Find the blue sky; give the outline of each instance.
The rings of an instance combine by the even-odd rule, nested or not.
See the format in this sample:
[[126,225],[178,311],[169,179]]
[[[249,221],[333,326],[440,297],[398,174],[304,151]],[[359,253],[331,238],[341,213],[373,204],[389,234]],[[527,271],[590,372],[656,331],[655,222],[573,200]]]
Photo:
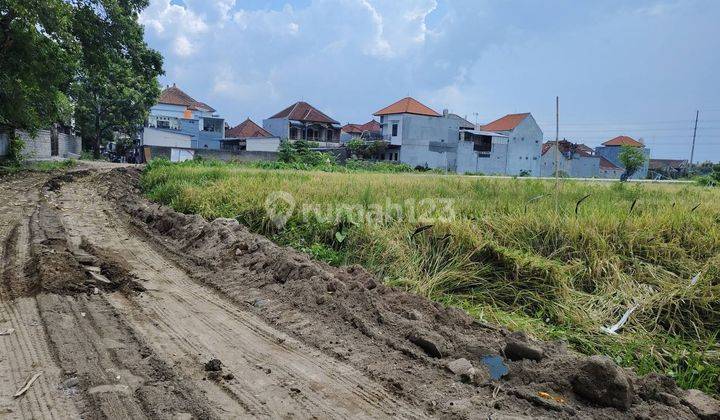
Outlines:
[[701,112],[694,160],[720,161],[720,0],[575,1],[389,0],[153,0],[141,16],[148,43],[166,56],[163,84],[175,83],[192,96],[213,106],[232,126],[249,117],[258,122],[300,99],[309,102],[342,123],[366,123],[374,112],[408,94],[439,111],[446,108],[473,121],[488,122],[510,112],[532,112],[548,139],[555,139],[555,95],[560,96],[560,136],[593,146],[621,134],[643,139],[657,158],[688,158],[696,109]]

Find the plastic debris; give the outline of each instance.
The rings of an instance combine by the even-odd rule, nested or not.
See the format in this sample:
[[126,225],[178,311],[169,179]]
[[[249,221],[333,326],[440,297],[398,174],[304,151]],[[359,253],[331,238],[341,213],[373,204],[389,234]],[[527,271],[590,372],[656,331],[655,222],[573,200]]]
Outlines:
[[500,379],[501,377],[506,375],[509,371],[507,365],[505,364],[500,356],[489,355],[484,357],[481,359],[482,363],[486,365],[489,371],[491,378],[494,380]]
[[698,281],[701,275],[701,272],[699,272],[691,279],[690,284],[692,286],[694,286]]
[[628,309],[617,323],[609,327],[601,327],[601,330],[609,334],[616,335],[618,330],[626,323],[630,316],[640,305],[636,304]]

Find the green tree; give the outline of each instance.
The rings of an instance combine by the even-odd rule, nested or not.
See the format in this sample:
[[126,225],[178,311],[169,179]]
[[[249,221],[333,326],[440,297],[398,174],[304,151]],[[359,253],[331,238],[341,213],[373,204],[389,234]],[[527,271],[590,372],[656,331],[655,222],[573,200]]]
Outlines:
[[364,157],[366,147],[364,141],[358,138],[354,138],[349,141],[346,144],[347,149],[349,150],[351,154],[360,158]]
[[68,120],[71,112],[71,106],[66,94],[72,81],[76,65],[76,57],[77,47],[71,34],[72,6],[69,2],[62,0],[0,0],[0,126],[10,137],[11,149],[17,153],[22,149],[22,144],[15,136],[15,129],[25,130],[32,133],[55,122]]
[[623,181],[628,179],[644,165],[646,160],[646,157],[641,148],[628,146],[621,146],[621,150],[618,158],[620,162],[624,167],[625,171],[621,178]]
[[73,97],[76,102],[75,115],[77,127],[83,138],[91,141],[94,157],[99,158],[101,141],[112,137],[112,132],[117,131],[133,137],[146,118],[150,107],[155,103],[160,91],[157,77],[163,73],[161,55],[147,46],[143,39],[143,28],[137,21],[139,12],[148,5],[148,0],[76,0],[73,22],[73,32],[81,47],[79,72],[73,90]]

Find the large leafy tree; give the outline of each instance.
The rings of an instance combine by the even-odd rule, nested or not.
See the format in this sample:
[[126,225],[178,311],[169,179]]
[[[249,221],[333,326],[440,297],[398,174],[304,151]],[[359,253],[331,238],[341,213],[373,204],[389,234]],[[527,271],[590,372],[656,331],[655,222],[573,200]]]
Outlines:
[[15,129],[21,129],[33,132],[52,123],[68,119],[70,112],[70,104],[66,94],[75,74],[77,49],[71,33],[72,5],[65,0],[0,0],[0,127],[6,130],[13,142]]
[[81,47],[80,70],[73,91],[76,107],[75,113],[77,127],[84,139],[90,140],[94,155],[99,158],[101,141],[116,132],[134,135],[136,129],[142,125],[149,109],[154,103],[159,93],[157,78],[162,72],[162,56],[156,51],[149,48],[143,39],[143,29],[137,20],[139,12],[148,5],[147,0],[76,0],[76,9],[73,21],[73,32]]

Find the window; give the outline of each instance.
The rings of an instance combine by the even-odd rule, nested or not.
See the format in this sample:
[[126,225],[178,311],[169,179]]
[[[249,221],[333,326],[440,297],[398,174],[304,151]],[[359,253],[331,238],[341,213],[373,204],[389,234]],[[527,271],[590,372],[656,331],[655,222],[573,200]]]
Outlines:
[[297,139],[298,137],[298,129],[294,127],[291,127],[289,133],[289,137],[292,139]]
[[398,135],[398,125],[397,123],[393,123],[392,126],[392,136],[394,137]]
[[157,123],[157,128],[161,128],[168,129],[170,128],[170,122],[165,120],[158,120]]

